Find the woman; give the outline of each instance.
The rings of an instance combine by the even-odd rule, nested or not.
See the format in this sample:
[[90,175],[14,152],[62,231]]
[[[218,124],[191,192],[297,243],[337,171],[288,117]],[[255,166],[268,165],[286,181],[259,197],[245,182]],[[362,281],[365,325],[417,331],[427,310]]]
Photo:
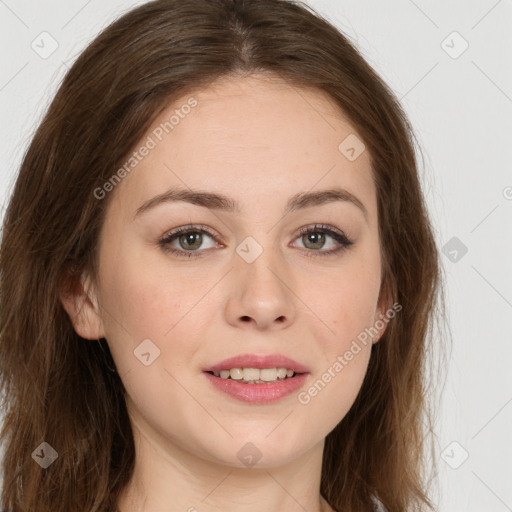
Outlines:
[[305,5],[285,0],[156,0],[132,10],[105,29],[78,58],[64,80],[25,155],[5,217],[1,250],[1,370],[5,412],[2,509],[16,511],[101,511],[214,510],[403,511],[433,509],[424,478],[425,435],[432,433],[427,401],[426,359],[441,281],[435,240],[419,183],[410,126],[396,98],[343,35]]

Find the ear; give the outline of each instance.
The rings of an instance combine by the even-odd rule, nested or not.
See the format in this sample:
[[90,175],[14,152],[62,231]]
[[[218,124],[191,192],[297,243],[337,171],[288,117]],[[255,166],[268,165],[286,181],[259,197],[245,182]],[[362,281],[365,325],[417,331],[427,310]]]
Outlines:
[[379,296],[377,308],[376,310],[373,324],[379,332],[377,336],[372,340],[372,344],[379,342],[386,330],[389,322],[392,318],[387,318],[386,313],[391,309],[393,304],[392,299],[387,282],[383,282],[381,288]]
[[83,338],[91,340],[98,340],[105,337],[99,304],[96,291],[89,276],[85,275],[78,277],[68,270],[63,277],[60,289],[60,298],[64,308],[68,314],[75,330],[77,334]]

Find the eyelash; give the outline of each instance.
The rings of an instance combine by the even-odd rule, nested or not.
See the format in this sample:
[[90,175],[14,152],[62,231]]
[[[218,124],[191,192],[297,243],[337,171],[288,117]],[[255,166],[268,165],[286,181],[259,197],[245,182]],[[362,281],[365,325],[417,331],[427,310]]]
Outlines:
[[[179,257],[190,258],[201,257],[205,251],[187,251],[175,249],[170,247],[170,243],[180,236],[185,234],[196,233],[206,234],[215,239],[215,235],[205,226],[199,225],[190,225],[178,228],[171,232],[166,234],[158,243],[161,248],[167,253],[173,254]],[[335,231],[324,225],[315,224],[314,226],[310,227],[301,228],[296,239],[307,234],[320,232],[328,235],[341,245],[337,248],[326,251],[316,250],[307,250],[306,255],[310,257],[334,255],[345,250],[355,243],[341,232]]]

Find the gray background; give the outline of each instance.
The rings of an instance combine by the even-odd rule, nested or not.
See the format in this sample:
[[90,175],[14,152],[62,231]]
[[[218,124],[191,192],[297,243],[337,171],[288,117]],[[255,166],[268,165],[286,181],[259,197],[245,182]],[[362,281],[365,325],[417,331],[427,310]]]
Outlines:
[[[435,496],[441,512],[476,511],[497,512],[512,511],[512,450],[510,439],[512,420],[512,380],[509,368],[512,354],[512,275],[509,269],[512,258],[512,143],[512,78],[511,61],[512,39],[512,4],[510,0],[461,1],[391,0],[308,0],[310,5],[328,18],[357,43],[363,55],[392,88],[404,106],[418,135],[425,161],[419,160],[424,190],[434,222],[447,279],[448,310],[453,343],[436,431],[439,448],[439,496]],[[40,2],[21,0],[0,0],[0,205],[0,216],[23,154],[42,115],[65,72],[85,45],[114,18],[141,2],[123,2],[119,0],[55,0]],[[50,56],[41,53],[50,51],[53,38],[58,46]]]

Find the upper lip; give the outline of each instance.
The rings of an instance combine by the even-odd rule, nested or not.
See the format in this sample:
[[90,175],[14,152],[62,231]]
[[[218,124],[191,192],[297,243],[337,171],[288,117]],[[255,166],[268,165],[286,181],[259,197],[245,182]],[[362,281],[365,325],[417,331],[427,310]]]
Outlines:
[[284,368],[293,370],[296,373],[309,373],[309,369],[296,361],[283,355],[279,354],[262,355],[254,354],[243,354],[226,359],[216,364],[203,369],[206,372],[210,371],[221,372],[219,371],[235,368],[255,368],[259,369],[272,368]]

